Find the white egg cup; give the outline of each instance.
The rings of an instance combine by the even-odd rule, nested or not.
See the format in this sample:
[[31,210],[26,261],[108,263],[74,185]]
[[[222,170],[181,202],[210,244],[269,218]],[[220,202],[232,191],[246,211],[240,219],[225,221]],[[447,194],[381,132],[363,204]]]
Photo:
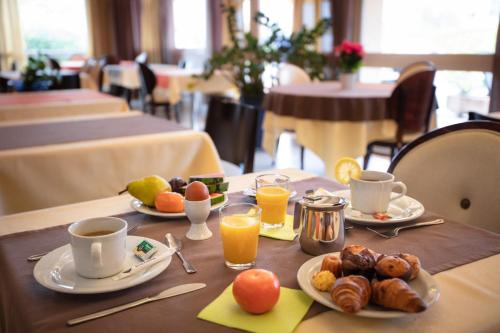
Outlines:
[[208,239],[212,237],[212,233],[208,227],[206,221],[210,213],[211,205],[211,201],[209,197],[208,199],[201,201],[192,201],[184,200],[184,206],[186,215],[190,221],[191,225],[189,230],[186,235],[187,238],[193,240],[203,240]]

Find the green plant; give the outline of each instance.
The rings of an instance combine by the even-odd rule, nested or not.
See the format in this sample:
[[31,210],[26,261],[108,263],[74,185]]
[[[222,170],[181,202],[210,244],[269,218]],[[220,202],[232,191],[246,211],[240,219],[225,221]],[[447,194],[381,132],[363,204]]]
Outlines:
[[51,73],[51,71],[46,64],[48,60],[46,56],[39,55],[35,57],[31,56],[28,59],[28,63],[22,72],[22,78],[25,90],[32,90],[34,86],[38,83],[43,82],[51,82],[52,85],[57,81],[57,77]]
[[276,23],[271,23],[268,17],[259,11],[254,18],[257,23],[269,29],[272,34],[261,44],[258,39],[250,33],[245,33],[238,29],[237,25],[235,8],[231,6],[222,6],[223,12],[227,14],[227,24],[232,45],[223,47],[221,51],[214,54],[205,67],[205,71],[200,76],[205,79],[211,78],[215,70],[219,70],[240,89],[242,95],[259,96],[263,94],[263,87],[262,76],[266,65],[286,61],[302,67],[313,78],[321,79],[323,68],[326,62],[324,56],[315,51],[314,46],[318,38],[325,33],[330,24],[328,19],[320,20],[313,29],[302,28],[299,32],[287,37],[283,35],[282,31]]

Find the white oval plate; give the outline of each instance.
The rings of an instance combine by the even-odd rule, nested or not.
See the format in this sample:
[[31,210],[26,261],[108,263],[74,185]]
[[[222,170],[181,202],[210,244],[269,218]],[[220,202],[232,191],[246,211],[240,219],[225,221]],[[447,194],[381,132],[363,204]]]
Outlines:
[[[167,213],[161,212],[151,207],[145,206],[141,201],[137,199],[133,199],[131,202],[131,207],[137,211],[148,215],[167,218],[175,218],[186,217],[185,212],[177,213]],[[223,202],[217,204],[211,207],[211,211],[215,210],[223,206],[228,203],[228,197],[225,193],[225,198]]]
[[[315,257],[305,262],[299,269],[297,275],[297,279],[300,286],[303,291],[316,301],[326,306],[341,312],[343,310],[333,302],[329,293],[316,290],[311,284],[311,280],[314,273],[320,271],[323,257],[327,255],[333,255],[340,256],[340,252],[336,252]],[[419,276],[408,283],[420,296],[427,304],[428,308],[436,302],[439,298],[440,292],[436,282],[432,276],[424,270],[420,270]],[[364,309],[354,315],[365,317],[376,318],[395,318],[412,314],[405,312],[387,309],[376,305],[368,304]]]
[[[350,202],[350,190],[333,191],[332,195],[346,198],[349,203],[344,210],[345,214],[345,218],[354,223],[357,224],[369,226],[378,226],[390,224],[398,224],[410,221],[422,216],[425,211],[424,206],[418,201],[408,196],[404,196],[391,202],[390,203],[387,212],[392,218],[384,221],[376,219],[370,214],[365,214],[352,209]],[[392,194],[396,196],[396,193]]]
[[[70,243],[52,251],[41,258],[34,268],[33,274],[37,282],[49,289],[59,292],[73,294],[93,294],[109,292],[125,289],[141,284],[155,277],[164,271],[169,265],[171,261],[171,256],[148,269],[123,279],[115,281],[111,277],[99,279],[90,279],[79,276],[75,270]],[[158,247],[158,254],[166,252],[174,252],[165,245],[155,240],[143,237],[133,236],[127,236],[127,253],[126,262],[124,268],[141,262],[133,253],[133,248],[141,241],[145,239]]]

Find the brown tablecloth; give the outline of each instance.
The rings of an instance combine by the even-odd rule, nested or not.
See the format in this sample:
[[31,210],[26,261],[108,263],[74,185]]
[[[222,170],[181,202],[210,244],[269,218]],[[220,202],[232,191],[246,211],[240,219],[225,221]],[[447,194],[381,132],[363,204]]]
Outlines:
[[[0,266],[2,270],[0,308],[1,328],[9,332],[231,332],[235,330],[197,319],[196,314],[221,293],[238,273],[225,267],[218,230],[216,213],[211,214],[208,223],[215,235],[210,239],[203,241],[191,241],[184,237],[190,223],[186,220],[165,220],[136,213],[122,215],[131,225],[140,224],[135,234],[162,241],[165,233],[170,232],[183,240],[185,255],[199,271],[195,274],[189,275],[184,272],[178,258],[173,258],[170,266],[161,274],[149,282],[127,290],[99,295],[66,295],[51,291],[38,284],[32,276],[33,264],[26,261],[26,257],[32,254],[49,250],[68,243],[69,239],[66,232],[66,225],[42,230],[8,235],[0,238]],[[348,232],[346,244],[358,243],[382,252],[410,252],[419,256],[425,269],[434,273],[483,258],[500,252],[500,235],[450,221],[442,225],[416,229],[402,233],[398,238],[385,240],[359,227]],[[281,241],[260,237],[257,267],[273,270],[285,287],[298,288],[296,274],[299,267],[311,257],[301,251],[298,242]],[[199,291],[146,305],[73,327],[66,327],[65,322],[69,319],[148,296],[175,285],[189,282],[206,282],[208,287]],[[330,190],[341,189],[339,184],[320,178],[315,178],[294,184],[300,195],[307,189],[320,186]],[[328,309],[315,302],[308,313],[307,318]],[[229,196],[232,203],[249,200],[241,194],[234,194]]]
[[186,130],[187,129],[173,122],[147,115],[140,116],[118,117],[85,120],[56,122],[48,123],[7,126],[0,128],[0,150],[12,149],[83,141],[115,138],[174,131]]
[[328,82],[319,82],[282,86],[272,89],[266,96],[264,103],[265,109],[281,116],[289,116],[303,119],[337,121],[368,121],[389,119],[393,119],[394,115],[390,113],[386,106],[386,101],[390,96],[392,91],[393,85],[381,84],[366,84],[358,83],[353,90],[341,90],[340,83],[333,81]]

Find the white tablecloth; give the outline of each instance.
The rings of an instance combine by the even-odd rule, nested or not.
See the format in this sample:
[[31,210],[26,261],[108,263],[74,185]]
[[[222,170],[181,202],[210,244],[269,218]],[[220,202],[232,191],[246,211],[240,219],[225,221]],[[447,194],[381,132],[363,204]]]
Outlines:
[[40,92],[32,92],[0,94],[0,122],[7,121],[28,120],[69,116],[73,116],[108,113],[115,112],[125,112],[129,110],[128,104],[123,99],[100,93],[90,90],[81,89],[77,90],[64,90]]
[[[456,333],[491,332],[500,332],[500,283],[500,255],[496,255],[433,275],[442,291],[439,301],[423,313],[396,319],[376,319],[362,318],[333,311],[326,312],[303,322],[296,328],[295,333],[350,332],[426,332],[433,333],[452,332]],[[12,215],[0,217],[0,235],[29,230],[42,229],[51,226],[60,225],[85,218],[125,213],[132,211],[129,205],[131,199],[130,195],[125,195],[87,202]],[[229,192],[240,191],[253,184],[255,173],[236,177],[228,177],[230,184]],[[280,172],[289,175],[293,181],[308,178],[314,175],[297,170],[280,170]]]
[[0,150],[0,215],[7,214],[112,196],[125,187],[130,180],[153,174],[157,174],[169,178],[176,176],[186,177],[190,175],[217,172],[222,171],[217,151],[211,139],[206,133],[189,130],[179,131],[60,144],[5,150]]

